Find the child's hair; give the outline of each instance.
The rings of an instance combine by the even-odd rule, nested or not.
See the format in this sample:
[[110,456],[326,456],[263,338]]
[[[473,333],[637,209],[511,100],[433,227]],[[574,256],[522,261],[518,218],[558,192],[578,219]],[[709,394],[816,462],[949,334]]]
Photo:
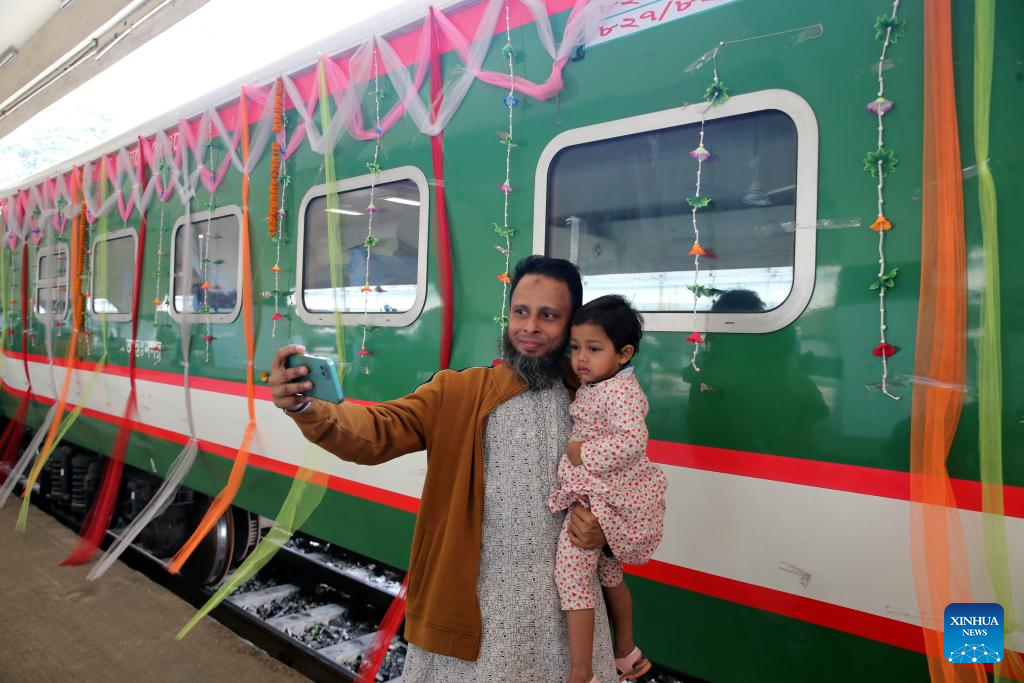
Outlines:
[[605,295],[588,302],[578,309],[572,318],[571,325],[592,324],[601,327],[605,333],[613,343],[617,352],[627,345],[633,345],[634,356],[639,350],[643,324],[642,317],[622,295]]

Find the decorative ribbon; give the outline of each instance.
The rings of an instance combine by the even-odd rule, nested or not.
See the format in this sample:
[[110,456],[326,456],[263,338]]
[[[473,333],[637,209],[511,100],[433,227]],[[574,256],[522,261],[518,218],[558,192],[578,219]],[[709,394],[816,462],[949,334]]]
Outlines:
[[390,647],[391,642],[402,622],[405,614],[408,573],[400,586],[399,591],[386,612],[371,643],[363,657],[362,662],[354,683],[374,683],[377,673]]
[[0,480],[0,484],[6,482],[10,470],[20,450],[25,428],[25,422],[31,394],[29,390],[20,402],[13,417],[9,422],[0,438]]
[[[441,329],[439,355],[439,369],[446,369],[450,367],[453,326],[453,273],[450,234],[446,204],[444,176],[444,152],[443,129],[431,138],[431,149],[434,183],[436,222],[436,253],[441,304]],[[443,74],[441,70],[440,49],[432,34],[436,33],[436,16],[432,11],[430,29],[427,33],[431,48],[430,57],[430,89],[432,105],[432,123],[436,123],[436,118],[443,101]]]
[[[85,237],[86,214],[83,203],[76,229],[72,232],[69,279],[71,283],[73,320],[72,335],[67,348],[66,361],[66,372],[54,415],[47,434],[45,443],[30,472],[22,495],[23,499],[15,529],[23,532],[26,526],[29,506],[32,489],[48,459],[57,443],[57,436],[66,406],[71,383],[77,362],[78,339],[80,334],[82,295],[80,285],[82,266],[81,251]],[[70,428],[82,409],[84,401],[80,401],[76,408],[68,418],[64,431]]]
[[[976,164],[979,171],[979,207],[983,248],[985,284],[982,293],[980,329],[977,348],[979,397],[979,453],[982,490],[983,532],[987,570],[995,591],[997,602],[1004,607],[1004,632],[1012,634],[1017,628],[1005,527],[1003,483],[1002,409],[1003,405],[1001,332],[1000,269],[998,246],[998,220],[996,188],[988,157],[994,42],[995,0],[978,0],[975,6],[974,110],[973,115]],[[997,683],[1007,678],[1024,681],[1024,661],[1019,653],[1006,649],[1004,660],[993,665]]]
[[310,443],[303,458],[303,465],[296,473],[288,494],[272,527],[241,565],[231,574],[217,591],[175,636],[177,640],[183,639],[199,621],[216,608],[223,600],[264,567],[306,521],[322,500],[326,491],[329,476],[306,466],[310,460],[317,457],[317,448]]
[[[287,160],[306,137],[312,150],[321,154],[332,148],[345,130],[358,140],[373,140],[379,133],[364,129],[360,105],[369,78],[370,56],[375,43],[400,99],[380,121],[381,133],[390,130],[407,112],[420,130],[432,136],[440,133],[460,107],[474,79],[505,89],[511,85],[509,74],[480,70],[493,38],[503,0],[488,0],[472,40],[467,39],[448,17],[433,7],[424,19],[415,56],[415,74],[411,80],[405,64],[388,42],[379,36],[371,37],[348,59],[348,77],[333,59],[320,59],[338,110],[317,129],[313,117],[320,89],[319,77],[309,79],[309,89],[304,97],[291,77],[282,76],[284,88],[301,121],[281,154]],[[84,194],[92,222],[116,207],[125,220],[135,210],[144,213],[154,195],[166,203],[175,187],[180,195],[189,194],[200,182],[211,194],[221,184],[231,164],[241,173],[252,172],[273,137],[274,108],[265,104],[273,87],[243,87],[242,94],[263,107],[246,160],[239,158],[237,150],[241,137],[239,128],[230,133],[217,108],[209,108],[191,122],[180,120],[172,140],[164,130],[140,142],[135,152],[149,160],[152,175],[147,183],[134,182],[126,196],[121,180],[132,175],[135,166],[127,147],[86,166],[85,181],[90,184],[100,163],[115,182],[114,192],[103,203],[96,202],[89,188]],[[43,223],[50,223],[59,232],[78,210],[62,174],[0,201],[8,223],[5,239],[12,248],[32,231],[34,239],[41,239]],[[544,0],[520,0],[532,17],[542,45],[553,61],[548,79],[538,84],[516,76],[513,80],[517,93],[543,100],[555,96],[563,87],[562,73],[570,55],[584,41],[587,14],[597,3],[576,0],[564,29],[561,43],[556,45]],[[441,105],[427,108],[418,95],[433,51],[437,52],[437,28],[466,65],[464,73],[448,89]],[[228,153],[215,171],[198,164],[211,129],[215,130]],[[171,179],[166,188],[157,171],[161,161],[171,167]],[[193,174],[184,173],[188,149],[197,161]]]
[[[28,242],[22,242],[22,253],[20,279],[21,292],[20,303],[22,326],[21,345],[23,365],[27,388],[17,413],[22,413],[22,405],[26,414],[28,405],[32,397],[32,382],[28,362],[28,340],[29,336],[28,317]],[[55,417],[58,405],[55,403],[48,412],[29,445],[22,454],[9,474],[7,479],[0,488],[0,509],[5,504],[22,474],[28,467],[35,455],[43,438],[49,431]],[[21,440],[14,442],[13,434],[6,447],[15,452]],[[21,428],[23,434],[24,423]]]
[[948,603],[971,602],[970,579],[963,533],[946,466],[949,450],[959,422],[964,397],[962,391],[966,370],[966,267],[961,170],[953,71],[950,0],[935,0],[924,3],[924,95],[922,231],[921,271],[915,356],[915,375],[936,380],[928,383],[915,383],[912,390],[910,461],[911,489],[911,537],[913,569],[927,657],[932,681],[986,681],[982,667],[970,667],[949,663],[943,651],[943,614]]
[[[87,580],[95,580],[104,574],[150,522],[163,513],[173,500],[181,484],[193,465],[198,454],[198,447],[191,401],[190,370],[191,313],[186,311],[180,315],[179,326],[183,364],[183,393],[184,409],[188,431],[190,437],[165,474],[161,485],[152,498],[115,541],[87,575]],[[177,191],[184,210],[183,243],[187,245],[192,244],[194,229],[190,211],[191,199],[195,192],[197,173],[189,174],[186,156],[181,176],[192,180],[183,185],[172,180],[168,187]],[[192,273],[192,249],[183,249],[182,273]],[[158,168],[155,157],[150,157],[150,169]],[[171,149],[168,141],[166,149]]]
[[[90,560],[98,548],[109,526],[120,487],[128,442],[133,429],[133,419],[137,413],[136,358],[134,353],[129,353],[129,391],[115,443],[108,459],[96,501],[88,513],[77,545],[60,564],[65,565],[80,565]],[[139,300],[142,288],[142,271],[145,253],[147,222],[146,215],[140,206],[140,216],[133,282],[131,312],[131,339],[138,339]],[[140,139],[137,185],[145,183],[145,167]]]
[[[25,420],[32,395],[32,386],[27,357],[28,349],[28,304],[28,244],[23,242],[22,247],[20,281],[21,294],[20,299],[20,312],[22,329],[21,342],[21,349],[27,385],[26,393],[21,400],[13,418],[9,423],[0,438],[0,452],[4,453],[0,461],[0,483],[5,483],[8,470],[18,454],[26,425]],[[6,303],[7,290],[5,286],[4,295]]]
[[[323,153],[326,185],[328,189],[325,197],[330,278],[333,301],[333,314],[335,330],[336,351],[339,359],[339,379],[343,381],[346,372],[344,338],[341,309],[342,305],[340,299],[342,282],[339,282],[339,273],[343,260],[340,250],[341,240],[340,227],[340,216],[337,210],[337,196],[335,162],[332,147]],[[320,115],[323,126],[327,128],[327,122],[330,118],[330,100],[328,96],[327,71],[324,65],[325,61],[321,59],[318,72],[318,78],[320,85]]]
[[[242,192],[243,216],[240,230],[242,258],[242,304],[247,356],[246,379],[248,418],[241,445],[235,455],[234,462],[226,485],[215,498],[195,531],[168,564],[168,572],[177,573],[231,504],[240,487],[249,458],[251,440],[256,426],[255,413],[254,358],[255,339],[253,303],[253,290],[249,233],[250,145],[248,117],[245,88],[240,95],[239,118],[239,128],[241,132],[243,177]],[[271,106],[263,109],[273,111]]]

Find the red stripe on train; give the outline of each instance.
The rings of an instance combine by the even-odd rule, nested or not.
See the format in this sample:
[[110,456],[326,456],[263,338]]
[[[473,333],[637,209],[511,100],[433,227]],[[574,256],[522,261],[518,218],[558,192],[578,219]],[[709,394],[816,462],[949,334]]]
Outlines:
[[924,641],[921,627],[829,603],[658,561],[653,560],[644,565],[626,565],[625,570],[629,574],[687,590],[819,625],[918,652],[924,652]]
[[[910,475],[906,472],[783,456],[779,456],[688,444],[651,440],[648,447],[650,460],[662,464],[829,489],[910,501]],[[980,482],[949,478],[958,509],[982,512],[982,486]],[[1024,487],[1004,485],[1004,515],[1010,517],[1024,518]]]
[[[925,653],[923,631],[920,626],[805,597],[658,561],[653,560],[644,565],[627,565],[623,568],[628,574],[735,603],[774,613],[920,653]],[[986,671],[992,673],[992,665],[985,665]],[[1003,675],[1009,677],[1009,672],[1004,669]]]
[[[419,499],[414,497],[331,475],[328,481],[328,488],[374,502],[415,514],[419,511]],[[254,453],[250,453],[250,463],[256,467],[292,478],[298,470],[297,466]],[[132,420],[131,425],[133,430],[163,440],[183,445],[189,440],[187,435]],[[237,448],[202,439],[198,439],[200,450],[234,461]],[[120,426],[122,417],[83,407],[82,415]],[[34,394],[33,400],[49,405],[55,404],[55,399]],[[15,396],[24,396],[26,392],[13,388],[4,381],[3,386]],[[69,408],[74,408],[74,404],[67,402]]]

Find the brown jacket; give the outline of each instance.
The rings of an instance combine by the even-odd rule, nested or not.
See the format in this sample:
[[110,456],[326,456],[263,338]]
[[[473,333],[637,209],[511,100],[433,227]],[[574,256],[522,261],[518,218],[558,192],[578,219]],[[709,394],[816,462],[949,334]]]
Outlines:
[[482,630],[477,588],[484,493],[483,438],[487,417],[497,406],[526,389],[525,383],[503,364],[492,368],[472,368],[461,371],[444,370],[406,397],[367,407],[346,403],[335,405],[315,400],[306,410],[291,415],[308,439],[342,459],[363,464],[378,464],[408,453],[427,449],[428,465],[411,549],[405,639],[428,651],[472,661],[478,657]]

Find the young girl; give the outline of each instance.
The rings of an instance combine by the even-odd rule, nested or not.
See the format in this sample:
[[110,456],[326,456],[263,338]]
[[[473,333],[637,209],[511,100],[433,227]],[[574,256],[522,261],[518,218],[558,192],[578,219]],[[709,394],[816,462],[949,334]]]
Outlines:
[[638,350],[642,331],[642,318],[622,296],[602,296],[581,307],[573,317],[570,344],[572,365],[582,384],[570,409],[574,424],[566,454],[559,463],[559,488],[550,496],[549,507],[554,513],[580,503],[596,514],[614,557],[599,550],[582,550],[571,543],[568,532],[571,515],[567,515],[560,534],[556,560],[556,580],[563,610],[567,611],[571,660],[570,683],[596,681],[592,669],[595,595],[592,578],[596,572],[603,589],[614,629],[616,665],[621,680],[633,680],[644,674],[651,666],[632,640],[632,598],[623,578],[621,563],[638,564],[648,561],[660,541],[663,527],[666,481],[662,471],[647,459],[646,399],[629,363]]

